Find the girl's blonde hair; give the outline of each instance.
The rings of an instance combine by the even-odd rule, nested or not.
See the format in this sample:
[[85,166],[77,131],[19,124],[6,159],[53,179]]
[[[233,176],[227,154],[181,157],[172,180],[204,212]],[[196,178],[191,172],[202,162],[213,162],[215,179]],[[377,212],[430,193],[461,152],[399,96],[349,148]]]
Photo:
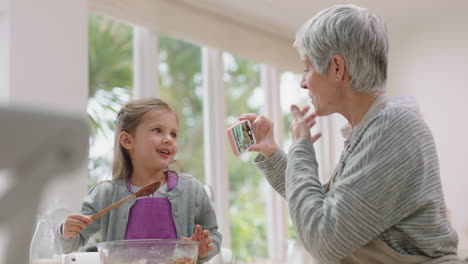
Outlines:
[[159,110],[171,112],[177,116],[173,109],[169,107],[169,105],[162,100],[157,98],[146,98],[144,99],[139,99],[128,102],[119,112],[117,115],[114,143],[114,155],[112,163],[112,176],[113,180],[125,179],[131,177],[133,170],[133,166],[128,152],[121,146],[119,138],[120,133],[124,131],[131,134],[141,122],[144,114],[152,110]]

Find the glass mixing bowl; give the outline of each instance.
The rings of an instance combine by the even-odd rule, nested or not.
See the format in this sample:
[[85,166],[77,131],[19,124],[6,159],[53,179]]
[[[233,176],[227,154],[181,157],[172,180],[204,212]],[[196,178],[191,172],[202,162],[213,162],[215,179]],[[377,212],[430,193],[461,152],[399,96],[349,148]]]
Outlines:
[[100,257],[100,263],[103,264],[196,264],[198,253],[198,242],[194,241],[159,239],[147,239],[143,240],[125,240],[105,242],[97,245]]

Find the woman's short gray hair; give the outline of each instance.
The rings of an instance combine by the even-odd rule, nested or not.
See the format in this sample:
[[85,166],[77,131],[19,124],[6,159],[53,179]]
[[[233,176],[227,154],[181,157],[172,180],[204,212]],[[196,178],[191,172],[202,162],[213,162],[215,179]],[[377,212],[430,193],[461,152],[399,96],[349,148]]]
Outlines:
[[315,70],[321,74],[325,74],[329,67],[331,58],[335,55],[341,55],[344,59],[346,64],[346,68],[351,77],[351,85],[355,91],[370,94],[375,94],[380,91],[385,90],[385,85],[387,77],[387,57],[389,47],[385,24],[381,18],[371,13],[366,9],[353,5],[339,5],[324,10],[319,13],[308,21],[298,30],[294,44],[301,54],[308,56]]

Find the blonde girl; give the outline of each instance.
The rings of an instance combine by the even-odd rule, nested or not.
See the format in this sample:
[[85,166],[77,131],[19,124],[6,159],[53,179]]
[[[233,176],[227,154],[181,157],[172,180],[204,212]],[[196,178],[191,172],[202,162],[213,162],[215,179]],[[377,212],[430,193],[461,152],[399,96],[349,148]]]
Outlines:
[[[132,100],[119,111],[116,124],[114,154],[112,169],[113,180],[100,183],[88,192],[83,201],[81,214],[68,215],[58,232],[62,247],[65,253],[73,251],[84,245],[92,234],[100,232],[102,241],[109,241],[127,239],[187,239],[199,241],[199,263],[207,261],[219,252],[222,236],[217,230],[218,226],[213,208],[200,182],[189,174],[168,170],[169,164],[173,162],[178,149],[177,139],[179,131],[177,114],[162,100],[155,98]],[[148,197],[139,198],[113,210],[107,214],[93,221],[90,216],[111,204],[137,191],[142,187],[156,181],[161,181],[161,187],[153,194]]]

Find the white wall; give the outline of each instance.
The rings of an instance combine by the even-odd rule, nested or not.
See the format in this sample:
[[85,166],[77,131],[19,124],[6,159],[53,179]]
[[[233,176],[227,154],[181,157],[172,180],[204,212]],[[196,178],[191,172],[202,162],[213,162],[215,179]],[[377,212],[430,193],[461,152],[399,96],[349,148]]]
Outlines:
[[456,7],[441,10],[425,18],[414,19],[413,23],[402,26],[395,26],[389,25],[390,39],[390,46],[389,89],[391,94],[405,94],[415,96],[422,110],[425,119],[433,133],[438,150],[442,182],[447,205],[451,212],[452,223],[459,235],[461,249],[466,251],[468,247],[468,161],[468,106],[468,16]]
[[[8,102],[18,104],[25,104],[30,107],[50,108],[60,111],[72,112],[86,117],[88,82],[88,50],[87,45],[88,0],[65,1],[61,0],[43,0],[39,1],[23,0],[0,0],[0,103]],[[50,183],[41,201],[41,213],[60,207],[75,211],[79,210],[82,198],[87,190],[87,163],[81,169],[62,175],[58,175],[57,180]],[[4,232],[0,232],[0,252],[7,239]],[[17,203],[27,202],[29,194],[25,193],[24,200]],[[27,252],[29,245],[17,249]],[[29,128],[34,132],[34,127]],[[0,254],[0,258],[6,254]]]
[[[88,10],[87,0],[64,1],[60,0],[43,0],[39,1],[21,0],[0,0],[0,103],[6,103],[25,104],[31,107],[49,108],[86,115],[88,83],[87,40],[87,32]],[[73,211],[78,211],[84,194],[86,192],[87,164],[83,164],[82,168],[64,175],[58,175],[57,180],[51,182],[41,200],[41,208],[39,214],[59,207],[63,207]],[[6,257],[7,242],[22,246],[17,247],[18,252],[10,252],[8,258],[24,257],[17,262],[25,263],[28,258],[29,240],[31,236],[12,242],[9,238],[13,236],[9,231],[21,228],[33,231],[32,227],[11,226],[7,227],[0,225],[0,261]],[[30,195],[25,192],[23,201],[18,201],[18,207],[27,202]],[[34,132],[34,127],[29,128]]]

